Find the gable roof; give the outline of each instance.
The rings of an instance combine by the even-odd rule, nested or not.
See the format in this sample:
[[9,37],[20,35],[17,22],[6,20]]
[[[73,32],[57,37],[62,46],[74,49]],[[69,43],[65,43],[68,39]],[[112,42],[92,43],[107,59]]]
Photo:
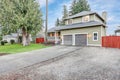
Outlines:
[[118,32],[120,32],[120,29],[115,30],[116,34]]
[[81,17],[87,15],[95,14],[101,19],[104,21],[105,21],[98,13],[90,11],[83,11],[79,13],[68,17],[66,18],[65,19],[65,20],[74,18]]
[[47,32],[51,33],[49,32],[55,32],[57,27],[52,27],[54,28],[50,28]]
[[99,25],[105,26],[105,24],[101,22],[95,21],[90,21],[88,22],[87,22],[83,23],[85,22],[77,23],[69,25],[62,26],[54,27],[48,30],[48,33],[51,32],[59,31],[64,30],[72,29],[83,28],[88,27],[101,26]]

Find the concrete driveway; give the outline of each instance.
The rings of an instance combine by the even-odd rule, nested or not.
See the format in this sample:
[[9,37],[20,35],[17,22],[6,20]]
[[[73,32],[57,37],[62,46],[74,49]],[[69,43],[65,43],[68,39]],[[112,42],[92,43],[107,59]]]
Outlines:
[[[11,72],[8,74],[4,74],[0,76],[0,80],[120,80],[120,50],[118,49],[105,48],[95,47],[71,47],[59,46],[55,46],[57,47],[47,48],[49,49],[40,50],[41,53],[43,51],[45,54],[41,59],[37,58],[41,56],[44,54],[40,55],[40,54],[40,53],[35,53],[36,55],[39,54],[39,55],[39,56],[34,57],[35,56],[31,53],[29,56],[30,57],[30,55],[33,56],[33,59],[32,57],[28,59],[26,60],[24,56],[23,55],[24,59],[22,58],[23,60],[20,59],[18,62],[18,66],[20,62],[20,64],[23,64],[21,61],[25,62],[24,64],[28,64],[27,62],[32,62],[31,59],[40,61],[47,55],[48,55],[52,54],[52,52],[57,52],[53,54],[57,55],[64,53],[70,53],[58,60],[56,59],[51,62],[40,63],[27,67]],[[11,67],[11,65],[10,65],[6,67]],[[26,53],[26,56],[28,56],[27,54],[29,53]],[[23,54],[18,54],[21,55]],[[59,50],[56,50],[57,49]]]
[[39,63],[43,61],[49,60],[63,55],[74,51],[80,48],[76,47],[72,47],[62,46],[53,46],[55,47],[51,47],[39,50],[28,52],[16,54],[9,55],[3,56],[0,57],[0,74],[7,73],[13,71],[15,71],[19,69],[23,68]]

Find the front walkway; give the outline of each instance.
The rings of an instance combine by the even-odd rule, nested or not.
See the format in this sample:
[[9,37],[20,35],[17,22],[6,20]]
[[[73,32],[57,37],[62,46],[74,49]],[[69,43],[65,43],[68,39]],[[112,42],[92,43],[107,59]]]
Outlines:
[[41,62],[44,61],[60,56],[66,54],[77,50],[78,49],[80,48],[78,47],[74,47],[70,46],[72,47],[64,46],[53,46],[55,47],[51,47],[39,50],[28,52],[17,54],[15,54],[3,56],[0,57],[0,74],[6,73],[8,72],[15,71],[22,68],[36,64]]

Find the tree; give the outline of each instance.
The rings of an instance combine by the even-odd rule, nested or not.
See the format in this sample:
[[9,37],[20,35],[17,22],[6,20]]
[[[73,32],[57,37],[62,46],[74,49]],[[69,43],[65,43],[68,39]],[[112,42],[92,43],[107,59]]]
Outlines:
[[60,25],[60,21],[58,17],[55,24],[55,26],[59,26]]
[[63,15],[60,25],[65,25],[65,23],[64,19],[68,17],[68,13],[67,6],[65,4],[63,7]]
[[63,7],[63,17],[61,18],[67,18],[68,17],[68,13],[67,6],[65,4]]
[[22,42],[23,46],[26,46],[30,44],[30,40],[29,35],[32,34],[34,35],[38,33],[40,30],[42,26],[43,21],[42,19],[42,15],[39,4],[34,0],[0,0],[0,23],[2,27],[2,34],[7,34],[11,33],[16,32],[19,30],[23,31],[22,32],[22,40],[23,38]]
[[75,0],[73,0],[72,5],[71,3],[70,13],[68,14],[73,15],[76,9],[75,10],[77,1]]
[[90,11],[90,7],[87,1],[85,0],[76,0],[78,1],[74,0],[73,1],[70,12],[72,16],[73,15],[83,11]]

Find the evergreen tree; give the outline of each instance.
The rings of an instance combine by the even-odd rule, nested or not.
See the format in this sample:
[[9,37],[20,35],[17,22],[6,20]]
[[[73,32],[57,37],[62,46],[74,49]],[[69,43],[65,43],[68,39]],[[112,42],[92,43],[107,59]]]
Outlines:
[[68,13],[67,6],[65,4],[63,7],[63,18],[62,16],[63,19],[68,17]]
[[29,33],[30,34],[34,34],[34,35],[38,33],[40,30],[42,26],[43,21],[42,19],[42,15],[39,4],[34,0],[0,0],[0,23],[2,27],[2,34],[7,34],[11,33],[16,32],[19,30],[23,31],[22,32],[22,37],[23,41],[22,39],[23,46],[29,45],[30,43]]
[[60,25],[60,21],[58,17],[55,24],[56,27]]
[[63,15],[62,19],[60,23],[60,25],[65,25],[65,23],[64,19],[68,17],[68,13],[67,6],[65,4],[63,7]]
[[85,0],[76,0],[78,1],[74,0],[73,1],[70,12],[71,15],[73,15],[83,11],[90,11],[90,7],[87,1]]

